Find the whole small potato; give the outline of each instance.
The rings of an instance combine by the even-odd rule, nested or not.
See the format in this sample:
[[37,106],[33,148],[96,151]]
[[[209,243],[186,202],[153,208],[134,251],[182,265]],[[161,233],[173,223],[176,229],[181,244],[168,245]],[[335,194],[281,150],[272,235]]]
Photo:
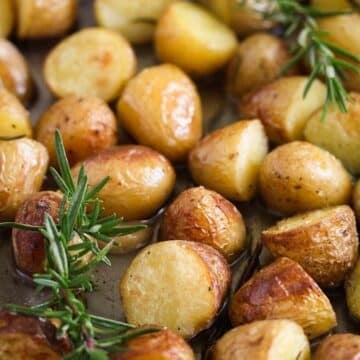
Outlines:
[[125,84],[134,74],[136,70],[136,58],[133,50],[127,41],[119,34],[110,30],[97,28],[86,28],[71,35],[63,40],[50,52],[45,61],[44,72],[45,80],[51,92],[58,97],[64,97],[69,95],[86,96],[96,96],[108,102],[118,97]]
[[40,118],[36,125],[35,132],[35,136],[36,140],[44,144],[49,153],[51,166],[57,166],[57,161],[54,138],[55,130],[58,129],[61,133],[67,156],[70,164],[72,165],[98,153],[98,152],[116,144],[117,140],[117,122],[115,116],[107,104],[101,99],[94,97],[88,97],[68,96],[58,101],[45,111]]
[[147,68],[141,72],[127,84],[117,105],[118,114],[121,126],[141,144],[149,146],[164,154],[167,158],[173,161],[184,161],[188,153],[200,138],[202,134],[202,119],[200,98],[194,84],[180,69],[173,65],[166,64]]
[[201,7],[189,2],[179,1],[170,5],[161,16],[157,25],[155,33],[155,47],[156,53],[161,61],[175,64],[190,74],[196,76],[205,76],[215,72],[224,66],[230,59],[236,48],[236,37],[233,32],[211,14]]
[[[150,216],[158,210],[168,197],[172,191],[175,181],[175,172],[168,160],[163,156],[157,152],[149,148],[138,145],[124,145],[105,150],[89,158],[84,161],[84,167],[89,179],[89,184],[90,188],[100,182],[104,177],[109,176],[110,178],[108,182],[98,194],[99,199],[103,201],[104,215],[110,215],[114,214],[127,220],[140,220]],[[71,170],[76,179],[80,169],[80,163]]]
[[22,138],[22,139],[7,141],[0,141],[0,219],[5,220],[13,220],[19,206],[33,194],[39,191],[42,185],[43,181],[48,165],[49,157],[46,148],[38,142],[30,139]]
[[31,0],[15,0],[17,11],[17,35],[21,38],[45,38],[59,36],[63,34],[70,29],[76,19],[77,7],[77,0],[57,0],[53,1]]
[[354,268],[349,277],[345,283],[346,299],[347,306],[352,317],[356,318],[356,319],[360,320],[360,261],[359,258]]
[[349,1],[347,0],[311,0],[311,5],[312,7],[327,11],[340,11],[349,10],[351,9],[351,5]]
[[219,251],[230,262],[236,259],[240,252],[245,247],[246,235],[246,230],[244,221],[240,213],[233,204],[214,191],[208,190],[203,187],[194,187],[186,190],[180,194],[166,210],[161,224],[160,233],[161,240],[173,240],[178,239],[194,241],[204,243],[213,247]]
[[356,216],[357,216],[358,221],[360,221],[360,180],[358,180],[354,188],[353,192],[353,196],[352,201]]
[[344,282],[345,278],[354,266],[357,259],[359,242],[356,227],[356,222],[354,214],[351,208],[346,205],[312,211],[302,214],[280,221],[274,226],[262,232],[262,241],[275,257],[285,256],[294,260],[299,263],[310,276],[321,286],[326,287],[339,286]]
[[328,152],[316,146],[306,142],[296,141],[280,146],[268,154],[263,163],[260,170],[260,179],[259,184],[262,197],[268,207],[283,214],[292,214],[321,208],[334,205],[339,205],[348,203],[350,199],[352,188],[352,183],[351,178],[342,165],[341,162]]
[[226,126],[211,133],[199,142],[189,154],[189,166],[192,176],[197,183],[216,191],[227,198],[238,201],[247,201],[254,197],[256,192],[260,166],[266,155],[268,150],[267,140],[263,126],[259,120],[242,120]]
[[229,310],[229,314],[231,322],[235,326],[246,323],[250,323],[255,320],[286,319],[292,320],[299,324],[303,329],[306,335],[311,339],[315,338],[327,332],[331,329],[336,326],[336,316],[329,300],[312,278],[307,274],[299,264],[294,261],[287,258],[279,258],[269,265],[265,267],[257,273],[238,290],[230,301]]
[[7,37],[11,32],[13,28],[15,20],[15,14],[13,6],[13,0],[1,0],[0,3],[0,37]]
[[251,359],[255,360],[310,360],[310,347],[309,342],[302,329],[297,323],[289,320],[264,320],[262,321],[257,321],[237,327],[229,331],[218,340],[214,348],[212,355],[212,360],[247,360]]

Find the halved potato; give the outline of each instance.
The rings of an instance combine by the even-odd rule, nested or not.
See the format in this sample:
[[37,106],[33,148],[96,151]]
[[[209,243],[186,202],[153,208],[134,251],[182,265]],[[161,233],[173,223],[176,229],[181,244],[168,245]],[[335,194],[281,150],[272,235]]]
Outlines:
[[47,85],[53,94],[59,97],[64,97],[69,95],[88,96],[96,96],[106,101],[110,101],[119,96],[121,91],[126,83],[134,74],[136,70],[136,60],[134,52],[128,42],[119,34],[110,30],[97,28],[88,28],[75,33],[61,41],[48,55],[45,62],[44,75]]
[[221,305],[228,288],[230,279],[230,270],[225,259],[221,254],[211,247],[203,244],[187,241],[173,240],[152,244],[141,251],[132,262],[120,282],[120,295],[125,315],[129,322],[136,325],[146,325],[150,324],[165,326],[187,338],[191,338],[199,332],[210,325]]
[[229,310],[229,314],[231,322],[235,326],[257,320],[274,319],[287,319],[295,321],[303,328],[306,335],[311,339],[315,338],[327,332],[331,329],[336,326],[336,316],[329,300],[312,278],[306,273],[300,265],[292,260],[283,257],[278,259],[258,272],[236,292],[230,303]]
[[229,331],[218,340],[212,353],[212,360],[256,360],[310,360],[310,347],[309,342],[302,329],[298,324],[293,321],[287,320],[265,320],[261,321],[256,321],[250,324],[239,326]]
[[356,216],[357,216],[358,221],[360,221],[360,180],[358,180],[354,188],[353,192],[353,196],[352,201]]
[[199,76],[204,76],[215,72],[225,65],[230,59],[236,48],[236,37],[233,32],[211,14],[201,7],[192,3],[183,1],[178,1],[169,6],[160,18],[155,31],[155,45],[156,53],[161,61],[176,64],[185,71],[192,75]]
[[303,138],[303,131],[306,124],[312,114],[317,110],[324,106],[326,95],[326,86],[318,80],[315,80],[305,98],[303,96],[304,91],[308,78],[301,76],[289,76],[280,78],[250,94],[244,98],[239,107],[239,111],[245,118],[259,118],[264,125],[267,134],[270,140],[276,143],[282,143]]
[[350,313],[356,319],[360,320],[360,261],[359,258],[354,268],[349,277],[345,283],[346,298],[346,302]]
[[208,188],[216,191],[222,195],[230,199],[240,201],[247,201],[254,197],[256,191],[260,166],[266,155],[268,150],[267,140],[263,126],[259,120],[241,120],[211,133],[201,140],[189,154],[189,166],[192,176],[196,182]]
[[305,213],[280,221],[274,226],[262,232],[262,241],[275,257],[284,256],[288,257],[299,263],[310,276],[321,286],[328,287],[341,285],[354,266],[358,255],[358,238],[354,213],[349,206],[344,205]]
[[15,20],[15,12],[13,6],[13,0],[1,0],[0,3],[0,37],[7,37],[11,32],[13,28]]

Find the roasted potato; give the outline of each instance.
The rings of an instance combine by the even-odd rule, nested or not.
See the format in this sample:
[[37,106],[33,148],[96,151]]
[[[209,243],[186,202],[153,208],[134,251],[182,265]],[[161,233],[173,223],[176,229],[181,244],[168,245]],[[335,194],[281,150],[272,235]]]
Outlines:
[[312,211],[302,214],[280,221],[274,226],[262,232],[262,241],[275,257],[285,256],[294,260],[300,264],[304,269],[320,286],[329,287],[341,285],[354,266],[358,255],[358,239],[355,216],[351,208],[346,205]]
[[15,0],[17,13],[17,35],[21,38],[45,38],[63,35],[73,25],[76,18],[77,6],[77,0],[57,0],[53,1],[31,0]]
[[117,122],[115,116],[107,104],[101,99],[94,97],[88,97],[68,96],[58,101],[45,111],[37,122],[35,130],[35,136],[36,140],[44,144],[49,153],[51,166],[56,166],[57,162],[54,137],[55,131],[57,128],[61,133],[69,163],[73,165],[117,143]]
[[297,323],[289,320],[263,320],[240,326],[229,331],[223,335],[221,339],[217,341],[212,354],[212,360],[247,360],[251,359],[262,360],[310,360],[310,349],[309,342],[302,329]]
[[268,207],[283,214],[292,214],[321,208],[334,205],[346,204],[350,199],[352,188],[351,178],[342,165],[335,157],[326,151],[316,146],[306,142],[299,141],[296,141],[280,146],[267,155],[260,169],[260,177],[259,186],[262,197]]
[[[84,167],[89,179],[89,183],[90,187],[95,186],[106,176],[110,177],[108,182],[98,195],[103,202],[104,210],[104,215],[111,215],[115,213],[118,217],[123,217],[127,220],[138,220],[143,219],[151,215],[158,210],[170,194],[173,188],[175,180],[175,173],[171,165],[166,158],[157,152],[149,148],[138,145],[124,145],[105,150],[89,158],[84,161]],[[76,179],[80,169],[80,163],[72,169],[73,175]]]
[[231,322],[235,326],[257,320],[274,319],[286,319],[293,320],[299,324],[303,328],[306,335],[311,339],[315,338],[327,332],[331,329],[336,326],[336,316],[329,300],[312,278],[307,274],[299,264],[287,258],[280,258],[258,272],[237,291],[231,301],[229,307],[229,314]]
[[13,6],[13,0],[1,0],[0,3],[0,37],[7,37],[11,32],[13,28],[15,20],[15,14]]
[[358,180],[354,188],[352,201],[356,216],[357,216],[358,221],[360,221],[360,180]]
[[186,72],[195,76],[204,76],[215,72],[221,68],[228,62],[235,51],[237,42],[235,34],[228,28],[211,14],[201,7],[189,2],[180,1],[172,4],[167,8],[160,18],[155,31],[155,48],[157,56],[161,61],[176,64]]
[[149,146],[164,154],[167,158],[173,161],[184,161],[188,153],[200,138],[202,134],[202,119],[200,98],[192,81],[179,69],[175,65],[165,64],[148,68],[141,72],[127,84],[117,105],[118,114],[121,126],[141,144]]
[[99,25],[108,28],[121,32],[131,43],[144,43],[149,42],[152,40],[157,20],[167,6],[176,0],[154,0],[150,1],[146,0],[96,0],[94,4],[95,17]]
[[195,360],[195,356],[191,348],[183,339],[183,338],[172,331],[168,330],[162,330],[160,331],[140,336],[127,342],[126,345],[127,351],[113,354],[110,355],[110,360],[135,360],[145,359],[177,360]]
[[160,232],[161,239],[166,240],[178,239],[194,241],[207,244],[215,248],[230,262],[236,259],[240,252],[245,247],[246,235],[246,228],[241,214],[233,204],[214,191],[208,190],[203,187],[194,187],[186,190],[179,195],[167,209],[163,217]]
[[354,268],[349,277],[345,283],[346,298],[346,302],[350,313],[356,319],[360,320],[360,300],[359,302],[360,296],[360,261],[359,258]]
[[247,201],[254,197],[256,192],[258,177],[260,166],[266,155],[268,150],[267,140],[263,126],[259,120],[242,120],[212,132],[199,142],[190,153],[189,158],[189,166],[192,176],[197,183],[216,191],[222,195],[230,199],[240,201]]
[[135,258],[126,271],[120,283],[120,295],[125,315],[129,322],[136,325],[144,325],[151,324],[168,327],[186,338],[190,338],[211,324],[222,303],[230,282],[230,269],[224,257],[213,248],[204,244],[189,241],[173,240],[153,244],[143,249]]
[[61,41],[49,54],[46,59],[44,69],[44,74],[45,80],[50,90],[55,96],[64,97],[69,95],[86,96],[95,96],[107,101],[113,100],[119,96],[121,91],[126,83],[134,74],[136,70],[136,60],[134,52],[126,40],[119,34],[110,30],[97,28],[88,28],[75,33]]
[[323,114],[323,109],[319,109],[310,119],[307,123],[304,134],[306,140],[318,146],[327,150],[338,158],[345,166],[348,170],[355,174],[360,174],[360,160],[358,154],[360,147],[360,94],[355,93],[351,93],[350,98],[347,104],[347,112],[343,113],[339,109],[332,107],[327,111],[325,119],[322,118]]
[[308,78],[301,76],[290,76],[277,79],[245,97],[241,103],[239,109],[240,114],[247,118],[259,118],[264,125],[267,134],[270,140],[276,143],[283,143],[303,138],[303,131],[306,124],[312,114],[318,109],[322,109],[325,102],[326,94],[326,86],[318,80],[315,80],[306,97],[303,96],[304,91]]
[[34,140],[23,138],[22,139],[7,141],[0,141],[0,219],[5,220],[13,220],[19,206],[33,194],[40,190],[47,169],[49,157],[46,148],[41,144]]
[[311,0],[311,5],[312,7],[327,11],[339,11],[350,10],[351,6],[348,0]]

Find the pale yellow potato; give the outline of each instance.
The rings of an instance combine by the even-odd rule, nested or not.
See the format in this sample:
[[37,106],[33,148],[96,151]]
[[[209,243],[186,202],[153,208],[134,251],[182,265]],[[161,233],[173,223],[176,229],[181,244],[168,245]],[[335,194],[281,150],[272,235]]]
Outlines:
[[43,145],[32,139],[22,138],[22,139],[7,141],[0,141],[0,219],[5,220],[13,220],[19,206],[33,194],[40,190],[47,169],[49,157],[46,149]]
[[96,21],[100,26],[112,29],[120,32],[132,43],[146,43],[151,41],[153,37],[156,24],[159,17],[168,5],[175,1],[175,0],[105,0],[96,0],[94,3],[94,9]]
[[303,97],[304,91],[308,78],[303,76],[289,76],[280,78],[264,86],[245,97],[240,104],[239,111],[241,115],[247,118],[259,118],[264,125],[267,134],[270,140],[276,143],[282,143],[302,139],[304,128],[311,115],[317,110],[322,109],[325,102],[326,94],[326,86],[318,80],[315,80],[305,98]]
[[354,268],[349,277],[345,283],[346,299],[347,306],[351,316],[359,320],[360,318],[360,261],[359,258]]
[[77,10],[77,0],[49,0],[45,1],[41,0],[15,0],[17,15],[17,35],[21,38],[45,38],[58,36],[62,35],[70,29],[75,22]]
[[247,201],[254,197],[256,193],[258,178],[260,167],[267,153],[268,149],[267,140],[263,126],[259,120],[242,120],[212,132],[199,142],[195,148],[190,152],[189,159],[189,166],[193,179],[199,184],[216,191],[222,195],[230,199],[240,201]]
[[136,60],[134,52],[127,40],[117,33],[108,29],[94,28],[87,28],[77,32],[61,41],[49,54],[45,60],[44,73],[45,80],[51,92],[58,97],[64,97],[69,95],[86,96],[96,96],[106,101],[110,101],[118,97],[125,84],[134,74],[136,70]]
[[[140,220],[148,217],[152,215],[161,207],[172,191],[175,181],[175,172],[168,160],[159,153],[149,148],[138,145],[125,145],[110,148],[99,153],[87,159],[83,162],[89,181],[90,188],[98,184],[104,177],[109,176],[110,178],[108,182],[98,194],[99,199],[103,201],[104,215],[110,215],[114,214],[127,220]],[[76,179],[80,169],[80,163],[71,170]]]
[[229,331],[218,340],[214,347],[212,354],[212,360],[256,360],[310,360],[310,347],[309,342],[302,329],[298,324],[293,321],[287,320],[264,320],[262,321],[256,321],[245,325],[239,326]]
[[358,256],[358,236],[356,226],[356,222],[354,213],[350,207],[346,205],[317,210],[305,213],[280,221],[275,225],[262,232],[262,241],[275,257],[285,256],[290,258],[299,263],[310,276],[322,287],[332,287],[341,285],[354,266]]
[[347,204],[350,200],[352,188],[352,179],[339,160],[326,151],[312,144],[302,141],[295,141],[278,147],[268,154],[261,166],[259,178],[259,186],[261,195],[266,205],[271,209],[280,213],[289,215],[310,210],[319,209],[329,206]]
[[278,259],[258,272],[238,290],[230,301],[229,310],[230,320],[234,326],[258,320],[283,319],[293,320],[301,326],[308,337],[312,339],[324,334],[336,326],[336,316],[329,300],[316,283],[304,270],[299,264],[288,258],[283,257]]
[[325,149],[336,156],[344,165],[348,170],[354,174],[360,174],[360,159],[359,155],[360,143],[360,94],[354,92],[350,94],[350,99],[347,103],[347,108],[348,112],[344,113],[337,108],[330,107],[324,119],[322,119],[323,114],[323,110],[319,109],[310,119],[307,123],[304,133],[306,140],[320,147]]
[[349,1],[347,0],[311,0],[311,6],[325,11],[340,11],[349,10],[351,9],[351,5]]
[[360,181],[359,179],[354,187],[352,201],[353,207],[355,211],[358,221],[360,221]]
[[128,322],[137,325],[146,325],[150,324],[167,327],[186,338],[191,338],[211,324],[221,305],[228,288],[230,280],[230,269],[222,255],[210,246],[190,241],[174,240],[152,244],[141,251],[134,259],[126,271],[120,283],[120,295],[124,312]]
[[1,0],[0,3],[0,37],[6,37],[11,33],[14,26],[15,20],[15,14],[13,4],[13,0]]
[[21,136],[32,137],[32,128],[28,111],[27,111],[16,97],[5,88],[0,88],[0,138],[11,138]]
[[156,53],[160,60],[164,62],[169,62],[177,65],[185,71],[194,76],[205,76],[215,72],[221,68],[228,62],[235,51],[237,42],[235,34],[221,22],[203,8],[190,2],[179,1],[174,3],[167,8],[160,18],[155,31],[155,47]]

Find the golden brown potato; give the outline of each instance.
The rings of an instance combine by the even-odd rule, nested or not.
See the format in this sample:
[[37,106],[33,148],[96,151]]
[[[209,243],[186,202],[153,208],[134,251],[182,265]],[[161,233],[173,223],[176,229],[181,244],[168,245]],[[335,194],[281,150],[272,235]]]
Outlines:
[[347,103],[347,108],[348,112],[344,113],[339,110],[332,107],[328,110],[325,119],[322,119],[323,109],[318,110],[310,119],[307,124],[304,133],[306,140],[320,147],[325,149],[336,156],[345,166],[348,170],[355,174],[360,174],[360,160],[358,153],[360,146],[360,94],[354,93],[350,93],[350,99]]
[[342,165],[341,162],[328,152],[316,146],[306,142],[296,141],[278,147],[270,153],[265,159],[260,170],[260,191],[263,199],[268,207],[278,212],[285,214],[292,214],[321,208],[329,206],[345,204],[349,202],[351,194],[352,186],[351,178]]
[[[291,58],[291,55],[284,41],[277,37],[266,33],[259,33],[248,37],[238,45],[236,52],[229,65],[227,73],[227,79],[228,89],[233,96],[241,97],[247,93],[256,89],[276,79],[279,75],[280,70],[286,65]],[[289,73],[297,72],[295,69]]]
[[20,205],[32,195],[40,190],[47,169],[49,156],[45,147],[41,144],[34,140],[23,138],[22,139],[7,141],[0,141],[0,219],[5,220],[10,220],[14,219],[16,212]]
[[311,5],[312,7],[327,11],[342,11],[351,9],[351,6],[348,0],[311,0]]
[[44,144],[49,153],[51,166],[57,166],[57,161],[54,138],[55,130],[58,129],[61,133],[69,162],[71,166],[117,143],[117,122],[115,116],[107,104],[101,99],[94,97],[84,97],[70,96],[59,100],[44,112],[36,125],[35,132],[35,136],[36,140]]
[[360,320],[360,261],[359,258],[352,272],[347,280],[345,284],[346,297],[346,301],[350,314],[356,319]]
[[173,65],[166,64],[147,68],[141,72],[127,84],[117,105],[118,114],[121,126],[141,144],[149,146],[157,150],[173,161],[184,161],[188,153],[200,138],[202,134],[202,119],[200,98],[193,83],[180,69]]
[[190,153],[189,158],[189,166],[192,176],[196,182],[208,188],[216,191],[222,195],[230,199],[240,201],[247,201],[254,197],[256,192],[259,170],[268,150],[267,140],[263,126],[259,120],[241,120],[211,133],[201,140]]
[[161,61],[176,64],[185,71],[192,75],[199,76],[204,76],[215,72],[225,65],[230,59],[236,48],[236,37],[233,32],[211,14],[201,7],[189,2],[180,1],[172,4],[167,8],[160,18],[155,33],[155,47],[156,53]]
[[97,28],[88,28],[75,33],[63,40],[50,52],[45,61],[44,76],[47,84],[52,93],[59,97],[64,97],[69,95],[86,96],[96,96],[106,101],[110,101],[118,97],[125,84],[134,74],[136,70],[136,60],[134,52],[126,40],[119,34],[110,30]]
[[326,86],[318,80],[315,80],[306,97],[304,99],[303,94],[308,78],[303,76],[292,76],[278,79],[266,85],[245,97],[239,107],[239,111],[245,118],[259,118],[264,125],[267,134],[270,140],[276,143],[282,143],[302,139],[303,137],[303,131],[307,121],[314,112],[319,109],[322,111],[326,96]]
[[341,285],[350,271],[354,267],[358,254],[358,239],[355,216],[351,208],[346,205],[312,211],[302,214],[280,221],[274,226],[262,232],[262,241],[274,256],[278,257],[285,256],[294,260],[299,263],[310,276],[321,286],[328,287]]
[[194,241],[210,245],[219,251],[230,262],[236,259],[240,252],[245,247],[246,235],[246,230],[244,221],[240,213],[233,204],[214,191],[208,190],[203,187],[194,187],[186,190],[179,195],[167,209],[164,214],[160,230],[160,235],[161,239],[166,240],[180,239]]
[[354,188],[352,201],[356,216],[357,216],[358,221],[360,221],[360,180],[358,180]]
[[126,345],[127,351],[113,354],[110,355],[110,360],[138,360],[142,359],[155,360],[195,360],[195,356],[190,346],[184,341],[182,337],[169,330],[162,330],[160,331],[144,335],[143,335],[127,342]]
[[173,240],[152,244],[141,251],[132,262],[120,282],[120,294],[125,315],[129,322],[136,325],[143,325],[152,324],[160,326],[165,326],[188,339],[210,325],[221,305],[228,288],[230,279],[230,270],[225,258],[213,248],[204,244],[189,241]]
[[34,0],[15,0],[17,11],[17,35],[21,38],[43,38],[59,36],[65,33],[73,24],[76,18],[77,6],[77,0],[55,0],[50,1]]
[[[88,176],[90,187],[96,185],[106,176],[110,177],[108,182],[98,195],[103,202],[104,210],[104,215],[110,215],[115,213],[118,217],[123,217],[127,220],[139,220],[148,217],[160,208],[170,194],[173,188],[175,180],[175,173],[171,165],[166,158],[157,152],[149,148],[138,145],[125,145],[107,149],[94,156],[89,158],[84,161],[85,170]],[[76,178],[80,169],[79,163],[72,170],[74,178]]]
[[306,335],[311,339],[315,338],[327,332],[331,329],[336,326],[336,315],[328,299],[317,284],[303,269],[299,264],[287,258],[280,258],[258,272],[236,292],[230,303],[229,310],[229,314],[231,321],[234,326],[258,320],[273,319],[287,319],[295,321],[303,328]]
[[15,20],[15,14],[13,6],[13,0],[4,0],[0,1],[0,37],[7,37],[11,32],[13,28]]
[[288,320],[265,320],[261,321],[256,321],[250,324],[240,326],[233,329],[223,335],[221,339],[217,341],[212,354],[212,360],[247,360],[251,359],[255,360],[310,360],[310,348],[308,340],[304,333],[302,328],[295,322]]

